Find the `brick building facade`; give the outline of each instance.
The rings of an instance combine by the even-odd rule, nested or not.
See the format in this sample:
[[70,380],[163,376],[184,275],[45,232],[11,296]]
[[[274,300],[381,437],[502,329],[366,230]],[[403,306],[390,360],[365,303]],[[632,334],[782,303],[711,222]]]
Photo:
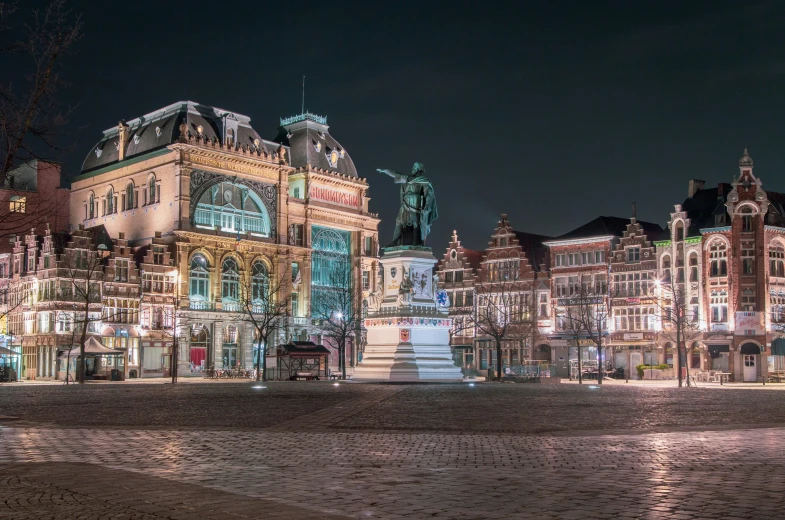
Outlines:
[[[761,381],[773,374],[785,372],[785,194],[764,191],[762,180],[753,174],[753,161],[745,149],[734,181],[707,188],[704,181],[689,180],[688,197],[671,212],[665,228],[633,218],[600,217],[566,234],[541,243],[549,249],[538,275],[538,282],[549,286],[549,322],[541,321],[541,348],[550,350],[550,360],[560,375],[568,375],[577,358],[577,345],[581,346],[583,359],[590,364],[597,359],[597,344],[584,334],[579,338],[565,330],[565,317],[579,294],[589,295],[608,312],[607,332],[603,346],[605,364],[611,369],[620,369],[629,377],[634,377],[637,364],[678,366],[677,345],[681,345],[682,365],[692,370],[727,372],[731,381]],[[471,266],[475,288],[482,282],[491,250],[500,250],[506,227],[499,224],[480,265]],[[522,351],[520,362],[537,363],[536,351]],[[674,369],[661,371],[667,377],[677,377]],[[683,314],[675,326],[677,302]],[[446,254],[459,250],[454,239]],[[447,255],[440,265],[442,272],[448,264]]]

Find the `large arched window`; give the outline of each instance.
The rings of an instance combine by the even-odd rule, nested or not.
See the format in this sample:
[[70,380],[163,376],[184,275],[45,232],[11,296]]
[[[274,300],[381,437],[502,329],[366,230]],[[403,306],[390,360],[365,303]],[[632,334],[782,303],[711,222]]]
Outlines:
[[200,254],[196,254],[191,260],[189,273],[190,281],[190,288],[189,295],[191,300],[203,301],[208,299],[209,292],[209,278],[208,263],[205,257]]
[[717,240],[712,243],[709,249],[710,265],[710,277],[722,277],[727,276],[727,248],[725,243],[721,240]]
[[221,281],[222,283],[222,290],[221,294],[223,302],[236,303],[239,299],[239,282],[240,278],[239,269],[236,261],[232,258],[227,258],[222,265]]
[[216,184],[205,191],[197,202],[194,217],[194,224],[198,227],[212,228],[217,227],[226,232],[247,232],[260,236],[270,236],[270,220],[265,207],[260,198],[251,190],[244,186],[225,182]]
[[268,277],[268,271],[266,265],[261,261],[257,261],[253,264],[251,282],[252,288],[252,302],[254,306],[263,305],[267,302],[269,282]]
[[132,210],[135,206],[135,187],[133,182],[129,182],[126,187],[125,198],[125,206],[124,210]]
[[314,227],[314,234],[312,242],[313,256],[312,285],[330,287],[345,284],[343,273],[348,270],[349,241],[347,233],[327,228],[320,228]]

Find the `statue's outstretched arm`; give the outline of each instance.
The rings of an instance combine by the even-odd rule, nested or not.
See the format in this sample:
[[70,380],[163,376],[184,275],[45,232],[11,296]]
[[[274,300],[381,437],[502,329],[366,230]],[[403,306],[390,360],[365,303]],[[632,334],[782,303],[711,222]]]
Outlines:
[[377,169],[378,172],[385,174],[393,178],[396,183],[401,183],[406,182],[407,177],[401,173],[388,169]]

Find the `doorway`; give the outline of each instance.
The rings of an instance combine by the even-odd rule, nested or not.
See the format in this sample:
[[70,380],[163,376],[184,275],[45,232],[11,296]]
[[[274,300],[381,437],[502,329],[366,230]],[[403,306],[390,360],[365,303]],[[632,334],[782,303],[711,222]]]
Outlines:
[[744,354],[743,357],[743,380],[746,382],[754,382],[757,380],[756,355],[748,355]]
[[630,377],[633,373],[632,370],[637,370],[637,366],[642,364],[642,354],[639,352],[630,352]]
[[760,347],[753,343],[749,342],[742,345],[740,351],[742,358],[742,374],[744,382],[756,382],[758,373],[758,359],[760,355]]

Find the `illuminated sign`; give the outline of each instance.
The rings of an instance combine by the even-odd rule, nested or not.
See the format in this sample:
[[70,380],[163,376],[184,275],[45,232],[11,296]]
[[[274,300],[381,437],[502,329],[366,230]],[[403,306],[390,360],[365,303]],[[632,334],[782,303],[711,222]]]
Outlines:
[[354,193],[318,186],[311,186],[309,190],[309,198],[318,201],[355,208],[359,208],[360,204],[360,199],[358,195]]

